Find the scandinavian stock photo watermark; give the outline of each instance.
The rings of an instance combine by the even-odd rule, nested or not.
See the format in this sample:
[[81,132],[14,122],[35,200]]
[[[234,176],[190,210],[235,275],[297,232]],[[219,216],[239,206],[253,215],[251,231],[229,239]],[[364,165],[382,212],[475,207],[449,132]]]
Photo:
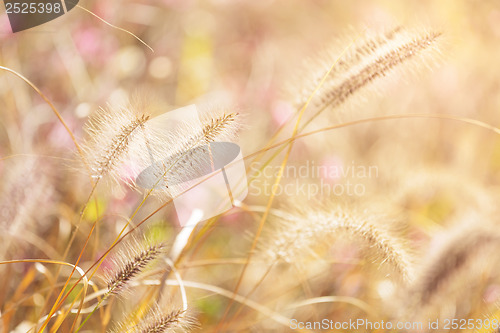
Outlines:
[[270,165],[264,165],[256,163],[251,166],[251,172],[255,175],[255,179],[249,184],[249,194],[255,196],[263,195],[268,196],[274,191],[275,195],[296,196],[306,197],[308,200],[320,195],[333,196],[356,196],[360,197],[365,195],[367,191],[366,180],[378,178],[379,174],[378,166],[374,165],[365,165],[352,161],[345,162],[338,160],[334,162],[327,162],[319,163],[313,160],[306,160],[300,165],[285,165],[282,176],[283,181],[278,184],[273,183],[280,172],[280,166]]

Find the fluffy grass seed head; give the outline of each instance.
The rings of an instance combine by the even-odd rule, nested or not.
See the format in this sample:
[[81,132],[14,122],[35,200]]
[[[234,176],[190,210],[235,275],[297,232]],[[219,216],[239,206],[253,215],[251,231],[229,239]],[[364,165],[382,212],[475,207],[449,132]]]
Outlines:
[[327,107],[337,108],[361,89],[378,79],[388,75],[396,68],[409,69],[416,66],[428,65],[430,59],[434,59],[439,50],[438,43],[441,33],[431,31],[411,30],[398,27],[387,32],[375,35],[368,33],[354,41],[353,45],[342,55],[338,50],[328,50],[316,60],[311,61],[302,79],[297,81],[302,83],[293,94],[296,98],[298,107],[302,106],[319,84],[333,64],[335,65],[316,95],[312,100],[311,107],[319,113]]
[[91,168],[92,176],[98,180],[106,176],[115,180],[121,180],[133,187],[137,186],[137,178],[142,177],[141,187],[148,189],[155,189],[157,193],[166,194],[170,198],[183,190],[182,186],[174,186],[182,183],[186,180],[195,178],[205,174],[204,166],[210,165],[209,144],[213,142],[235,141],[240,128],[239,113],[222,110],[204,112],[201,117],[201,127],[187,120],[182,122],[174,129],[165,130],[165,117],[154,116],[145,103],[132,102],[124,106],[111,106],[105,109],[101,108],[89,119],[86,129],[88,137],[83,145],[86,159]]
[[85,129],[87,133],[87,138],[83,145],[86,160],[90,167],[93,178],[100,179],[107,176],[112,179],[117,180],[124,177],[124,170],[127,166],[134,167],[133,163],[141,165],[145,155],[148,151],[149,140],[152,140],[148,131],[148,123],[152,116],[143,108],[139,108],[133,104],[129,104],[125,106],[109,106],[106,108],[101,108],[94,114],[89,119]]
[[126,287],[129,282],[144,270],[146,266],[164,254],[166,244],[160,243],[147,244],[146,247],[135,240],[131,240],[129,244],[124,245],[118,256],[114,261],[115,271],[107,272],[106,277],[109,294],[116,294],[121,292]]
[[137,324],[133,325],[124,321],[118,324],[109,332],[114,333],[121,333],[125,332],[134,333],[154,333],[183,332],[189,332],[198,326],[198,325],[195,319],[185,311],[181,309],[165,309],[157,304],[155,304]]
[[160,156],[150,168],[139,176],[141,184],[147,189],[154,189],[156,194],[159,194],[168,198],[175,196],[188,188],[190,184],[189,181],[206,175],[212,171],[213,163],[211,152],[211,144],[217,142],[235,142],[240,127],[239,114],[235,112],[219,112],[201,116],[201,128],[192,127],[188,124],[184,127],[178,128],[174,133],[170,133],[172,145],[168,153],[163,155],[157,154],[155,156]]
[[[45,216],[47,204],[56,194],[53,184],[54,177],[51,166],[39,158],[28,157],[21,160],[10,160],[5,162],[5,170],[0,179],[0,227],[3,231],[0,237],[0,256],[4,256],[11,246],[17,240],[26,240],[26,235],[22,232],[27,228],[33,232],[37,229],[37,221],[42,221]],[[24,242],[17,242],[14,244],[24,244]]]
[[339,206],[316,210],[312,209],[294,214],[278,213],[279,225],[276,229],[268,233],[261,249],[265,253],[274,260],[279,259],[292,263],[298,260],[305,254],[315,253],[319,246],[332,246],[337,237],[346,238],[367,247],[367,255],[377,262],[390,264],[404,281],[410,281],[414,278],[413,257],[408,250],[403,241],[392,232],[384,221],[387,217],[361,212],[354,209]]
[[[491,227],[484,224],[480,225],[475,224],[474,227],[468,226],[460,226],[450,231],[439,248],[429,259],[424,261],[419,270],[419,274],[410,288],[408,299],[412,301],[412,305],[407,308],[421,308],[429,305],[434,302],[442,304],[443,299],[451,298],[449,294],[445,292],[452,281],[461,279],[468,274],[475,274],[476,269],[470,268],[479,263],[482,255],[486,255],[490,263],[494,258],[498,259],[498,255],[500,246],[500,234],[495,227]],[[463,294],[464,290],[459,294]]]

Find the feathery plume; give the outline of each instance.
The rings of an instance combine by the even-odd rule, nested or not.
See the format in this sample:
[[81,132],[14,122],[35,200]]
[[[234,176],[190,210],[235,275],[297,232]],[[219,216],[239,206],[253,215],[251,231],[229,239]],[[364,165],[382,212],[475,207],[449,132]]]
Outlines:
[[348,236],[355,241],[367,244],[370,250],[376,253],[374,257],[383,263],[389,263],[401,276],[406,281],[413,279],[413,264],[409,253],[402,242],[388,231],[380,222],[384,217],[358,213],[351,208],[347,211],[340,207],[334,209],[311,211],[292,215],[280,212],[280,225],[277,231],[270,232],[262,243],[261,251],[265,252],[273,259],[282,259],[288,262],[296,261],[303,253],[314,253],[318,245],[330,245],[337,235]]
[[344,80],[341,84],[335,85],[332,84],[331,89],[325,91],[321,99],[321,103],[335,107],[342,103],[352,94],[378,77],[385,76],[390,69],[402,63],[406,60],[414,56],[424,49],[432,45],[441,34],[436,33],[432,33],[419,36],[399,46],[394,45],[394,48],[374,59],[373,62],[368,63],[356,73]]
[[118,293],[136,276],[150,263],[159,257],[164,252],[165,246],[163,243],[149,245],[145,248],[139,245],[137,241],[133,241],[134,244],[125,246],[126,250],[120,254],[118,259],[115,260],[116,267],[119,267],[119,270],[113,274],[108,273],[108,294],[114,294]]
[[1,180],[0,193],[0,227],[4,232],[5,237],[0,246],[0,257],[7,251],[13,240],[12,235],[17,235],[21,233],[23,228],[25,228],[34,221],[41,218],[43,213],[40,209],[43,205],[54,193],[54,189],[51,181],[53,177],[50,174],[48,166],[38,158],[28,158],[21,161],[8,161],[6,170]]
[[385,76],[392,70],[412,58],[418,57],[421,61],[425,59],[428,52],[424,55],[424,51],[431,51],[436,49],[437,41],[441,34],[437,32],[411,32],[405,29],[397,28],[383,34],[369,38],[365,38],[358,42],[340,58],[335,64],[338,54],[331,54],[328,61],[322,59],[319,71],[312,70],[313,74],[311,79],[301,80],[306,88],[302,89],[303,93],[298,94],[298,105],[303,105],[317,86],[323,77],[335,62],[333,69],[312,101],[311,106],[316,112],[310,119],[314,118],[327,107],[338,107],[359,90],[378,78]]
[[[142,173],[140,177],[140,181],[143,187],[157,190],[157,193],[173,197],[185,189],[184,182],[198,178],[211,172],[214,167],[211,152],[211,143],[215,142],[234,141],[240,127],[238,113],[223,113],[219,115],[210,115],[202,120],[202,127],[196,130],[182,128],[178,129],[175,135],[178,139],[170,154],[157,161],[146,173]],[[185,133],[191,133],[195,132],[186,138]],[[184,133],[185,140],[181,133]]]
[[187,142],[194,140],[196,138],[196,140],[204,143],[208,143],[213,142],[217,140],[221,140],[222,138],[233,139],[239,129],[239,125],[237,121],[239,114],[237,113],[224,113],[216,117],[212,117],[207,121],[205,121],[205,124],[200,134],[199,134]]
[[180,331],[186,332],[190,330],[194,323],[194,321],[186,315],[184,311],[180,310],[176,310],[165,313],[159,308],[152,310],[139,326],[138,332],[143,333],[164,333],[182,330]]
[[99,179],[108,175],[115,180],[120,177],[124,162],[128,160],[140,160],[144,159],[148,152],[148,148],[149,134],[146,127],[152,116],[144,108],[138,107],[134,104],[130,104],[124,107],[109,106],[107,109],[101,108],[89,119],[86,129],[88,136],[86,141],[83,145],[86,159],[90,165],[93,177]]
[[[342,75],[358,65],[365,58],[371,56],[381,47],[393,40],[397,33],[401,31],[403,27],[395,27],[395,28],[381,34],[368,31],[351,47],[346,50],[341,58],[337,59],[340,55],[339,50],[346,46],[345,42],[341,43],[337,42],[315,56],[305,61],[305,65],[297,79],[298,82],[303,82],[301,91],[296,101],[296,107],[298,108],[305,103],[307,99],[313,92],[316,86],[318,86],[326,73],[331,68],[332,62],[336,65],[330,70],[329,79]],[[289,88],[293,93],[293,85]]]
[[165,311],[156,303],[147,313],[139,323],[133,324],[137,319],[130,320],[130,318],[128,323],[126,320],[116,325],[116,327],[110,332],[115,333],[121,333],[125,332],[132,333],[157,333],[180,332],[188,332],[197,327],[196,320],[191,317],[186,311],[179,309]]
[[479,255],[489,249],[497,253],[500,245],[500,234],[493,228],[475,225],[474,228],[468,227],[460,227],[451,234],[434,256],[427,260],[421,270],[421,272],[410,289],[410,299],[414,302],[413,306],[421,307],[429,304],[436,299],[443,289],[451,280],[456,278],[461,272],[465,272],[467,267],[476,262]]
[[2,178],[2,183],[0,195],[0,226],[7,228],[7,222],[11,229],[29,219],[43,197],[49,196],[52,190],[47,173],[47,169],[39,159],[34,158],[30,158],[22,161],[10,162],[6,173]]
[[[194,178],[197,174],[197,167],[200,166],[206,165],[206,157],[209,156],[208,151],[210,143],[227,138],[233,138],[238,128],[238,124],[236,121],[238,113],[233,113],[229,114],[224,114],[216,118],[211,118],[203,127],[200,132],[187,139],[179,148],[177,154],[178,155],[177,162],[175,156],[170,158],[172,160],[165,164],[170,168],[164,171],[167,172],[167,177],[175,177],[175,174],[186,173],[193,173]],[[174,171],[173,163],[177,168],[177,172]],[[193,149],[195,148],[202,148],[200,149]]]
[[116,135],[110,143],[109,147],[105,147],[105,152],[102,156],[102,158],[97,161],[98,166],[97,170],[99,173],[98,177],[100,178],[105,171],[111,169],[118,159],[120,154],[126,151],[128,145],[132,137],[135,133],[137,129],[144,129],[144,125],[146,121],[150,119],[150,116],[145,115],[141,115],[131,121],[130,124],[122,126]]
[[[137,178],[147,169],[151,167],[146,174],[147,179],[145,188],[160,190],[171,196],[178,192],[172,193],[173,189],[168,187],[168,183],[177,184],[204,173],[204,167],[207,163],[205,155],[210,157],[208,144],[215,141],[232,141],[236,138],[239,128],[238,113],[209,113],[203,114],[201,128],[189,122],[193,119],[188,117],[184,120],[175,119],[173,128],[168,113],[164,113],[165,117],[159,116],[153,116],[151,108],[143,103],[134,102],[129,103],[126,107],[110,107],[106,109],[101,109],[93,116],[89,120],[86,130],[88,134],[87,142],[83,145],[86,157],[95,178],[101,178],[108,175],[115,180],[121,179],[131,186],[135,188]],[[167,180],[165,186],[156,183],[162,178]]]

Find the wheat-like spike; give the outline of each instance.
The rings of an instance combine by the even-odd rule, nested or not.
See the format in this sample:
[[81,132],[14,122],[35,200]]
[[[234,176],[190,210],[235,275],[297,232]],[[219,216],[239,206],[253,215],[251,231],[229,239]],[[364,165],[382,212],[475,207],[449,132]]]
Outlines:
[[139,332],[144,333],[164,333],[178,325],[180,320],[182,320],[182,316],[183,312],[182,310],[175,310],[167,314],[162,314],[153,316],[144,322],[146,326]]
[[238,113],[221,114],[220,116],[211,118],[203,127],[199,132],[190,137],[177,148],[177,153],[173,154],[163,162],[162,167],[157,170],[154,176],[158,179],[163,179],[166,184],[182,183],[182,180],[191,179],[198,177],[204,173],[201,169],[209,163],[206,159],[210,156],[208,144],[220,139],[234,138],[240,126],[237,121]]
[[195,151],[192,149],[201,146],[203,148],[210,143],[215,141],[220,137],[224,136],[228,137],[232,137],[234,132],[238,130],[238,125],[236,121],[238,113],[232,113],[230,114],[224,114],[216,118],[212,118],[203,128],[200,132],[187,140],[181,153],[182,156],[180,166],[185,165],[189,161],[190,166],[193,167],[193,163],[196,163],[200,154],[192,153]]
[[[397,27],[384,33],[366,37],[360,40],[359,44],[347,49],[342,57],[336,62],[329,75],[329,78],[335,78],[347,72],[358,64],[363,60],[394,39],[397,34],[403,30],[402,27]],[[316,86],[320,83],[324,76],[330,68],[332,64],[332,60],[338,57],[336,47],[332,47],[316,57],[309,60],[310,64],[307,68],[307,71],[297,79],[301,81],[306,77],[306,83],[309,75],[313,77],[309,82],[305,84],[296,107],[302,106],[313,92]],[[319,68],[319,70],[314,70],[314,68]]]
[[21,235],[25,228],[34,229],[36,226],[35,222],[43,218],[46,200],[50,200],[55,191],[51,181],[53,180],[50,170],[40,158],[28,158],[17,161],[6,161],[7,165],[6,172],[0,180],[0,228],[2,231],[0,238],[0,257],[4,257],[5,253],[16,238],[12,235]]
[[199,326],[197,322],[189,313],[189,309],[188,311],[177,309],[166,311],[162,309],[159,305],[155,305],[144,319],[138,326],[136,332],[139,333],[156,333],[179,332],[188,332]]
[[225,114],[217,118],[212,118],[210,123],[203,128],[202,135],[206,143],[212,142],[233,124],[234,124],[239,113],[232,113],[228,114]]
[[[390,30],[385,33],[379,34],[361,41],[359,46],[355,45],[352,49],[348,49],[345,55],[341,58],[339,60],[334,67],[330,75],[335,76],[335,72],[336,73],[347,70],[351,68],[359,63],[368,56],[376,52],[380,48],[388,43],[393,39],[396,34],[402,30],[402,27],[397,27]],[[325,67],[328,68],[327,66],[332,64],[325,65]]]
[[339,235],[350,236],[353,240],[366,243],[376,254],[377,259],[382,262],[390,263],[406,282],[413,279],[413,265],[410,254],[405,248],[402,241],[394,236],[372,217],[365,214],[360,214],[351,209],[347,212],[340,207],[326,211],[312,211],[295,215],[282,213],[281,228],[276,232],[271,232],[267,236],[263,250],[275,259],[284,259],[289,262],[294,262],[303,252],[314,252],[314,248],[322,244],[329,244]]
[[26,159],[21,162],[14,162],[9,166],[8,173],[1,179],[0,204],[0,226],[6,229],[13,228],[21,220],[25,220],[29,219],[34,211],[40,203],[40,199],[51,194],[52,187],[48,179],[48,173],[46,169],[39,159],[31,159]]
[[150,245],[145,249],[144,249],[131,258],[126,258],[124,262],[119,266],[121,266],[120,270],[113,275],[109,280],[108,285],[108,294],[117,293],[126,285],[148,265],[152,261],[158,258],[163,252],[165,245],[160,243],[161,244],[156,244]]
[[392,265],[401,275],[405,281],[411,281],[413,278],[413,265],[409,259],[411,257],[399,241],[382,228],[370,223],[366,221],[360,221],[360,223],[350,223],[346,220],[339,224],[339,230],[342,230],[352,235],[356,238],[364,240],[369,244],[370,249],[374,249],[378,252],[382,262],[386,262]]
[[186,152],[201,145],[205,145],[218,139],[233,139],[239,128],[238,119],[239,113],[224,113],[221,115],[211,117],[203,122],[203,126],[202,129],[196,129],[194,134],[193,134],[179,144],[177,148],[177,152]]
[[[412,67],[412,63],[407,60],[418,57],[421,61],[413,61],[417,64],[427,59],[427,54],[434,54],[430,51],[424,54],[424,50],[437,49],[437,42],[442,33],[436,32],[413,32],[400,28],[396,28],[385,34],[381,34],[368,40],[354,41],[354,45],[339,58],[335,54],[330,55],[329,60],[322,60],[319,72],[311,65],[310,70],[313,75],[313,79],[307,79],[307,74],[298,82],[304,82],[299,98],[300,105],[304,105],[315,89],[319,88],[317,92],[313,97],[310,105],[314,113],[303,126],[307,125],[328,107],[336,108],[345,103],[351,96],[377,79],[387,75],[396,68],[403,68]],[[331,69],[322,85],[318,87],[324,76]],[[405,62],[405,67],[401,66]]]
[[196,320],[189,315],[187,311],[180,309],[166,310],[168,311],[163,310],[161,306],[155,303],[149,310],[145,316],[141,319],[130,317],[126,320],[116,325],[110,332],[117,333],[124,333],[122,332],[131,333],[156,333],[179,332],[188,332],[192,329],[198,327]]
[[106,109],[100,108],[96,114],[90,117],[85,130],[88,134],[88,139],[83,145],[86,158],[91,167],[94,177],[99,179],[107,175],[115,179],[121,176],[120,169],[126,161],[132,159],[138,164],[143,165],[143,160],[150,160],[149,155],[151,151],[149,144],[149,139],[150,135],[146,125],[151,119],[150,113],[146,112],[144,107],[133,104],[130,104],[125,107],[110,107]]
[[442,33],[432,33],[417,37],[409,42],[399,46],[395,45],[395,48],[369,62],[358,72],[347,78],[340,84],[326,90],[320,100],[320,104],[328,105],[335,107],[341,104],[356,91],[374,80],[378,77],[384,76],[394,67],[415,56],[421,51],[431,46]]
[[437,254],[425,262],[418,277],[413,285],[410,289],[410,298],[413,302],[412,306],[422,307],[437,299],[443,288],[452,279],[462,272],[485,250],[493,246],[497,251],[500,244],[500,235],[496,230],[482,226],[477,226],[474,228],[460,228],[452,234]]
[[131,139],[136,132],[139,128],[144,130],[144,124],[150,119],[150,115],[141,115],[136,118],[132,120],[128,125],[122,126],[120,130],[112,140],[109,146],[105,148],[104,152],[101,159],[97,161],[98,168],[97,169],[98,173],[97,177],[100,178],[105,173],[111,169],[117,162],[121,154],[122,154],[126,151]]

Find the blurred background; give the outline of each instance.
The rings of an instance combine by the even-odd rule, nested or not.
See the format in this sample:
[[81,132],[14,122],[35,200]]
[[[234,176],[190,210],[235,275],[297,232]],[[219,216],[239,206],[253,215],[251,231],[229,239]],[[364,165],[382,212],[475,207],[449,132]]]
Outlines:
[[[116,0],[98,1],[82,0],[79,4],[110,23],[135,34],[152,48],[153,52],[131,35],[111,27],[79,8],[39,27],[13,34],[10,30],[4,7],[0,5],[0,65],[16,71],[32,81],[54,104],[78,139],[84,138],[83,125],[98,107],[125,101],[136,95],[159,104],[167,111],[194,103],[214,105],[230,103],[245,116],[239,142],[245,155],[261,150],[280,126],[297,111],[296,95],[302,88],[302,73],[307,72],[307,61],[333,46],[339,54],[360,34],[387,30],[398,26],[443,32],[438,51],[431,60],[388,75],[335,109],[327,110],[307,127],[306,131],[350,121],[386,115],[418,113],[447,114],[476,119],[500,128],[500,2],[492,0],[399,1],[259,0]],[[289,165],[346,166],[376,167],[377,176],[356,178],[364,190],[362,194],[305,197],[300,191],[278,194],[274,206],[281,207],[295,200],[305,207],[315,199],[339,202],[369,202],[404,218],[407,236],[416,253],[425,256],[426,250],[439,242],[446,227],[469,215],[488,216],[496,207],[500,177],[500,137],[491,131],[458,121],[420,118],[371,122],[323,132],[297,141],[290,157]],[[0,170],[4,204],[1,225],[13,233],[11,218],[17,197],[10,191],[22,181],[27,184],[15,194],[33,205],[23,205],[23,218],[33,224],[23,239],[11,239],[15,245],[2,252],[4,258],[60,257],[70,233],[75,213],[88,196],[88,178],[74,169],[74,144],[46,103],[24,82],[10,73],[0,71]],[[236,209],[222,216],[218,225],[189,259],[244,257],[249,249],[259,218]],[[112,241],[141,196],[131,191],[102,192],[98,196],[103,210],[90,209],[76,243],[83,241],[93,221],[100,216],[106,220],[99,228],[97,239],[81,265],[88,267]],[[346,275],[335,277],[338,270],[322,272],[338,284],[327,287],[325,280],[318,280],[324,288],[313,292],[361,297],[369,276],[350,270]],[[190,269],[186,276],[232,290],[242,268],[230,265]],[[194,292],[192,296],[198,319],[205,327],[216,327],[227,305],[227,299]],[[149,222],[146,231],[159,238],[169,238],[179,230],[173,209],[169,208]],[[259,176],[245,203],[250,206],[265,206],[271,193],[255,190],[273,183],[266,174]],[[306,183],[344,183],[352,179],[321,174],[300,180]],[[258,267],[248,272],[248,286],[243,285],[242,294],[249,292],[265,270]],[[0,301],[4,301],[16,282],[3,280],[0,285]],[[249,322],[242,330],[261,321],[246,309],[240,316]],[[252,297],[270,303],[279,295],[265,297],[265,288]],[[138,221],[159,204],[153,200],[137,217]],[[286,174],[281,183],[299,186],[296,177]],[[284,139],[291,135],[293,126],[287,126],[279,138]],[[70,252],[70,261],[78,256],[79,246]],[[27,271],[27,267],[11,267],[17,274]],[[279,167],[283,154],[270,164]],[[285,302],[296,298],[297,294],[287,294]],[[269,329],[274,325],[265,322],[262,327]],[[348,318],[349,310],[340,310]]]

